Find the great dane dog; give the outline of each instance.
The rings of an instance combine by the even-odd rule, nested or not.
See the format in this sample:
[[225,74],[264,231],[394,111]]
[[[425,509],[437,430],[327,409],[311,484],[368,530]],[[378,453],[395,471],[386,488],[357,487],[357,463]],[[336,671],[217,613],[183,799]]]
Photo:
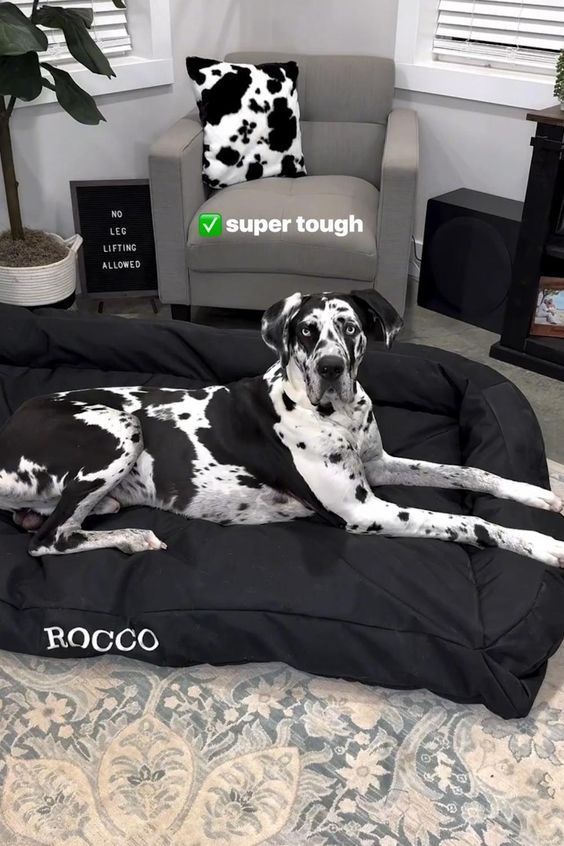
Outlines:
[[126,553],[165,548],[165,544],[150,531],[138,529],[91,530],[81,527],[87,515],[113,513],[126,506],[143,505],[222,523],[255,524],[292,520],[318,514],[329,523],[351,532],[400,537],[432,538],[484,547],[500,547],[554,566],[564,567],[564,543],[534,531],[503,528],[478,518],[402,507],[380,499],[372,490],[380,485],[411,485],[474,490],[517,501],[536,508],[562,512],[562,501],[547,489],[501,478],[483,470],[394,457],[385,453],[369,398],[357,380],[358,368],[365,352],[368,333],[380,322],[389,345],[403,324],[397,312],[375,291],[304,296],[297,293],[268,308],[262,322],[263,339],[278,353],[278,361],[263,375],[230,384],[194,390],[136,387],[87,389],[42,396],[22,404],[0,432],[0,509],[12,511],[17,524],[31,532],[30,555],[63,554],[113,546]]

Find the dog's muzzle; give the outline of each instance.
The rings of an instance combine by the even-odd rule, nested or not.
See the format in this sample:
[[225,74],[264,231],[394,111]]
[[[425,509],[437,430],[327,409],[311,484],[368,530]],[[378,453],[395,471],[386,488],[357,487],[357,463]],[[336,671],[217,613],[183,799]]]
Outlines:
[[320,402],[326,393],[329,397],[336,396],[345,402],[351,401],[353,380],[346,360],[342,355],[334,354],[322,355],[315,365],[315,378],[311,381],[315,396],[314,403]]

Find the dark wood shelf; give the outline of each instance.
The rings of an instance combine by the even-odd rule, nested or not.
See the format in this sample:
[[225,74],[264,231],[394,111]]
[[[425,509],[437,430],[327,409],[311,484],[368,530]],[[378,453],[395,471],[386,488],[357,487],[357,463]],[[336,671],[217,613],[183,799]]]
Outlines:
[[536,110],[532,111],[527,114],[527,120],[541,124],[564,127],[564,110],[561,109],[559,104],[542,110]]
[[[506,346],[499,341],[490,348],[490,357],[497,360],[503,361],[564,382],[564,340],[535,337],[529,337],[525,343],[525,350],[520,350]],[[562,345],[560,350],[552,346],[555,342]],[[551,341],[551,345],[545,343]]]
[[490,350],[491,357],[564,381],[564,338],[530,335],[531,322],[536,309],[541,276],[564,277],[564,238],[555,235],[564,195],[564,113],[559,104],[546,109],[532,111],[527,114],[527,119],[537,124],[535,135],[531,140],[533,150],[523,213],[513,268],[512,282],[508,296],[501,338]]
[[544,336],[530,335],[525,343],[525,351],[531,355],[535,355],[547,361],[550,361],[564,367],[564,337]]
[[560,238],[554,238],[547,241],[545,248],[545,253],[552,258],[564,261],[564,237]]

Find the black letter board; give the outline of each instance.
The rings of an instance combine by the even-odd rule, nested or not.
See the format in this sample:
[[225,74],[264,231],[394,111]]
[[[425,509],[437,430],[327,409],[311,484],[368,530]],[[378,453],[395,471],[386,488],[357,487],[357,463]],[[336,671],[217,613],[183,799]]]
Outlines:
[[149,184],[147,179],[76,182],[70,182],[75,226],[84,242],[79,255],[81,293],[103,300],[116,296],[152,296],[157,294],[157,275]]

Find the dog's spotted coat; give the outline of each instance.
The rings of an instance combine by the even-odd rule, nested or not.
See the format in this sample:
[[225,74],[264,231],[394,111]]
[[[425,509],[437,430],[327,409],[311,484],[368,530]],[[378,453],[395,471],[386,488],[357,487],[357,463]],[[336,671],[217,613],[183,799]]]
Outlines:
[[366,332],[377,319],[382,323],[389,344],[401,326],[399,315],[374,291],[301,297],[298,293],[268,309],[263,319],[263,337],[277,352],[280,360],[264,375],[232,384],[188,391],[162,388],[101,388],[59,393],[30,400],[21,406],[0,432],[0,508],[13,511],[15,522],[34,533],[29,547],[31,555],[60,554],[111,546],[127,552],[166,547],[150,530],[87,531],[81,527],[86,515],[111,513],[131,505],[143,505],[218,522],[256,524],[297,519],[316,513],[332,524],[352,532],[401,537],[427,537],[484,547],[495,546],[534,558],[550,565],[564,567],[564,543],[539,533],[500,527],[479,518],[401,507],[379,499],[372,489],[380,485],[414,485],[464,489],[485,492],[542,509],[562,512],[562,502],[549,490],[501,478],[481,470],[392,457],[384,452],[369,398],[355,378],[366,347]]

